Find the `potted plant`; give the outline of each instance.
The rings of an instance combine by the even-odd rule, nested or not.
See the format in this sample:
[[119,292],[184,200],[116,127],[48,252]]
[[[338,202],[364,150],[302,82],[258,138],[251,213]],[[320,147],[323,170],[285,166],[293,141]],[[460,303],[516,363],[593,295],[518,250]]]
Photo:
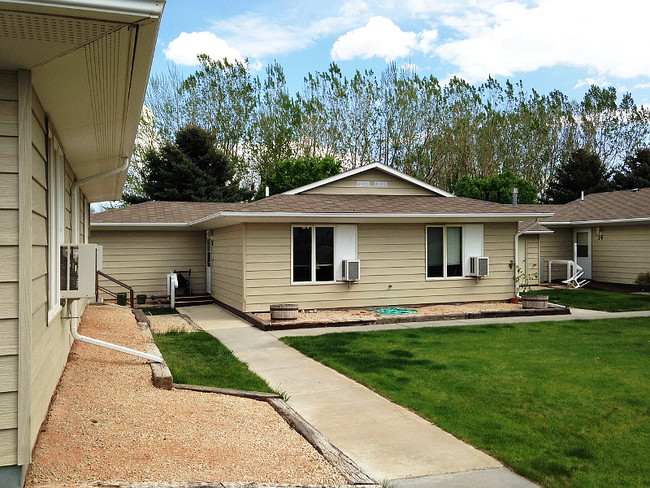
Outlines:
[[[536,272],[530,273],[526,273],[517,265],[511,260],[508,267],[515,270],[514,280],[517,285],[517,289],[524,292],[531,288],[530,287],[529,281],[537,279],[538,275]],[[512,303],[518,303],[521,297],[522,308],[548,308],[548,301],[549,297],[546,295],[528,295],[520,297],[518,296],[510,299]]]

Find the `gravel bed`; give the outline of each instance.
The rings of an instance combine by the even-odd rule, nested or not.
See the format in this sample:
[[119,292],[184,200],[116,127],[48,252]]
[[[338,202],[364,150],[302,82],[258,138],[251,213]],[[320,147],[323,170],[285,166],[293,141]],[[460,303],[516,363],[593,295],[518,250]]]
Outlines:
[[[343,322],[364,321],[372,322],[382,315],[373,312],[372,309],[349,309],[347,310],[321,310],[299,311],[297,319],[280,323],[279,325],[285,324],[316,323],[330,324]],[[419,315],[438,315],[493,311],[503,311],[522,310],[521,304],[514,304],[507,302],[468,302],[470,303],[456,304],[428,305],[409,307],[403,307],[417,310]],[[271,323],[270,312],[256,314],[259,318]]]
[[[345,484],[345,479],[330,465],[266,403],[237,397],[181,390],[161,391],[152,386],[150,368],[145,360],[77,341],[73,347],[46,421],[42,427],[35,448],[26,486],[49,484],[63,486],[85,483],[170,482],[214,481],[338,485]],[[81,322],[80,333],[140,350],[146,346],[129,308],[106,305],[88,307]]]

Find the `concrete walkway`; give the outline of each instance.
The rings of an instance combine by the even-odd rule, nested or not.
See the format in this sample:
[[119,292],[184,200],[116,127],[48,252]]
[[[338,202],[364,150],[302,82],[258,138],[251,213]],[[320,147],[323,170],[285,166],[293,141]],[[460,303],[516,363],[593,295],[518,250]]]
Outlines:
[[217,338],[254,371],[276,389],[289,395],[289,403],[294,409],[378,482],[394,480],[393,486],[401,488],[418,488],[431,487],[532,488],[536,485],[504,468],[498,461],[468,445],[411,412],[391,402],[329,368],[303,355],[279,341],[278,337],[286,335],[313,335],[339,332],[468,325],[486,323],[522,322],[650,316],[650,312],[611,313],[572,309],[572,315],[539,317],[524,317],[408,323],[374,326],[336,327],[284,331],[264,332],[219,307],[208,305],[181,309],[198,325]]

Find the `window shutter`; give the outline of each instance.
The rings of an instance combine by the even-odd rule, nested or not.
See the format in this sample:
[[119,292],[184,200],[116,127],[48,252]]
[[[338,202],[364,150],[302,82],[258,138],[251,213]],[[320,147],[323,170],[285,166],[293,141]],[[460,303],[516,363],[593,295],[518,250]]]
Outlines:
[[470,258],[473,256],[483,256],[484,249],[483,232],[483,224],[465,224],[463,228],[464,254],[463,252],[464,262],[463,276],[467,276],[469,274],[470,266]]

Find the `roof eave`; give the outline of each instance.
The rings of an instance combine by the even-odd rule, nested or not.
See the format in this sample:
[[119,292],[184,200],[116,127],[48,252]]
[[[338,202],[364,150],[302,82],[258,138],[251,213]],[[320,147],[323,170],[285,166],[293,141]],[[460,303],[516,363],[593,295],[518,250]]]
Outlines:
[[351,222],[381,222],[386,221],[437,222],[517,222],[525,218],[551,217],[552,213],[507,214],[499,213],[462,213],[452,214],[448,213],[434,214],[402,214],[388,213],[384,214],[374,213],[320,213],[274,212],[240,212],[224,211],[192,222],[191,226],[203,229],[207,229],[217,226],[230,225],[246,222],[304,222],[308,221],[319,222],[331,221],[336,223],[340,221]]
[[560,227],[585,225],[603,225],[612,224],[635,223],[650,223],[650,217],[645,217],[641,218],[617,219],[582,220],[557,222],[551,221],[540,221],[541,225],[553,227],[554,226]]

